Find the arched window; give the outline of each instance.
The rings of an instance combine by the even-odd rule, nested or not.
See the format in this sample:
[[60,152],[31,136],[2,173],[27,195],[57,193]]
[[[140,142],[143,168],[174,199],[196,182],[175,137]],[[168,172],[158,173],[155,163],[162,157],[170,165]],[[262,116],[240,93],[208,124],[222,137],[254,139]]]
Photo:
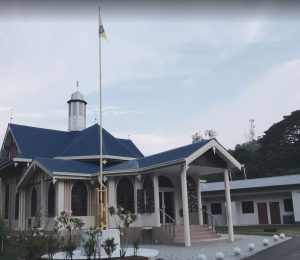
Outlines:
[[132,182],[127,177],[123,177],[119,182],[117,188],[117,204],[118,206],[122,206],[124,209],[133,213],[134,213],[134,188]]
[[187,185],[188,199],[188,203],[189,211],[192,212],[197,212],[197,191],[196,184],[194,180],[191,176],[187,176]]
[[32,217],[36,216],[37,210],[37,193],[36,188],[33,188],[31,194],[31,217]]
[[174,187],[172,183],[169,178],[168,178],[164,176],[159,176],[159,187],[163,187],[172,188]]
[[73,186],[72,188],[71,195],[71,206],[72,214],[75,216],[87,216],[87,189],[85,185],[82,181],[76,181]]
[[9,185],[6,185],[5,192],[5,213],[4,215],[5,219],[8,219],[9,213]]
[[15,220],[18,220],[19,218],[19,192],[16,193],[15,204]]
[[54,184],[51,182],[49,186],[48,193],[48,217],[54,217],[55,211],[55,191]]
[[146,213],[150,213],[154,212],[154,192],[152,176],[146,176],[144,180],[143,186],[145,197],[145,211]]

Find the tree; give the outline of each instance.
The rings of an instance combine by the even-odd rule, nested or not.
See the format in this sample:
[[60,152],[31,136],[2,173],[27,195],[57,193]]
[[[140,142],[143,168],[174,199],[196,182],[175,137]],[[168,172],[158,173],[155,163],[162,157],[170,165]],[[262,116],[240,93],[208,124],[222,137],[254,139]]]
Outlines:
[[278,123],[274,124],[266,131],[264,136],[260,140],[260,147],[259,151],[261,159],[264,163],[265,171],[276,174],[281,174],[286,171],[300,167],[300,110],[296,110],[288,116],[284,116],[282,120]]
[[260,139],[238,145],[235,148],[231,153],[239,162],[245,165],[248,178],[252,178],[290,174],[295,174],[300,173],[300,110],[292,112],[290,116],[284,116],[282,120],[272,125],[269,129],[265,131],[265,135]]
[[201,141],[204,140],[212,139],[216,137],[217,136],[217,132],[216,131],[212,129],[208,129],[208,130],[203,131],[203,133],[199,132],[196,132],[196,133],[192,135],[192,143],[196,143]]

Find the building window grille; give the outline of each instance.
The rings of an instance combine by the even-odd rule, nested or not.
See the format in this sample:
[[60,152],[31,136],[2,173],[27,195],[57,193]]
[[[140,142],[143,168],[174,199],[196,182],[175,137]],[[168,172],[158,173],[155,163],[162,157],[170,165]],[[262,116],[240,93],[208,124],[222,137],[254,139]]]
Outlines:
[[150,213],[154,212],[154,190],[152,176],[146,176],[144,180],[143,187],[144,192],[145,210],[146,213]]
[[222,207],[221,203],[212,203],[211,206],[211,214],[214,215],[222,215]]
[[134,188],[132,183],[129,178],[125,177],[123,177],[119,182],[117,188],[117,205],[122,207],[126,210],[131,212],[134,213]]
[[243,201],[242,204],[242,213],[245,214],[254,213],[254,205],[253,201]]
[[191,176],[188,176],[187,179],[187,185],[188,199],[188,203],[189,211],[192,212],[197,212],[197,191],[196,184],[194,180]]
[[87,216],[87,189],[85,184],[81,181],[76,181],[73,186],[72,188],[71,195],[71,208],[73,216]]
[[292,199],[284,199],[284,211],[287,212],[291,212],[295,211],[293,209],[293,204]]

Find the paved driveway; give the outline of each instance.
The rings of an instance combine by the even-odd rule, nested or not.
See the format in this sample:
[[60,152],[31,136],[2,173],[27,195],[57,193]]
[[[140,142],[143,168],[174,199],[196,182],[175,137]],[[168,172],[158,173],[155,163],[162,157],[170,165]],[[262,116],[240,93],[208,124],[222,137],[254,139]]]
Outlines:
[[274,246],[267,249],[245,259],[248,260],[298,260],[300,259],[300,237],[296,237],[287,241]]

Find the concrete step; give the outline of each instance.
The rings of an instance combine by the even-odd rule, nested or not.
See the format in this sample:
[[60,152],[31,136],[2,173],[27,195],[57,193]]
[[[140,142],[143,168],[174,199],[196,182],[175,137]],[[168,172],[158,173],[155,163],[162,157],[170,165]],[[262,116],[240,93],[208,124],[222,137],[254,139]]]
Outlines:
[[[221,237],[220,235],[216,234],[210,234],[212,235],[196,236],[191,236],[191,243],[196,243],[204,241],[217,239]],[[179,243],[184,242],[184,237],[175,237],[174,240],[174,242]]]

